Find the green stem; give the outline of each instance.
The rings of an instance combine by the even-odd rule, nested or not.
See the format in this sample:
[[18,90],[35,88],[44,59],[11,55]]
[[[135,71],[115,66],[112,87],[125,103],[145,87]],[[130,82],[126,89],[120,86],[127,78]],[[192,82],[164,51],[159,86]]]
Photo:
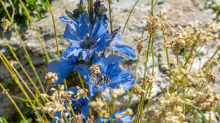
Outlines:
[[111,0],[108,0],[109,8],[109,12],[110,20],[110,24],[111,32],[113,32],[112,21],[112,19],[111,10],[112,12],[111,7]]
[[77,72],[78,76],[80,80],[80,82],[82,86],[83,89],[85,89],[85,87],[82,80],[81,76],[79,72]]
[[64,118],[66,122],[64,123],[69,123],[68,120],[65,115],[63,111],[61,111]]
[[45,93],[45,91],[43,87],[42,83],[36,71],[34,65],[33,67],[32,61],[25,47],[22,39],[21,38],[19,33],[15,27],[14,23],[10,16],[8,11],[5,6],[2,0],[0,0],[1,3],[4,8],[4,9],[6,13],[14,28],[14,29],[16,32],[21,42],[23,48],[25,52],[27,57],[29,60],[30,61],[28,61],[32,68],[35,74],[42,89],[43,93]]
[[190,54],[186,60],[186,61],[183,67],[185,67],[187,64],[190,58],[192,57],[193,53],[191,50]]
[[154,55],[153,47],[154,41],[154,35],[152,38],[151,48],[152,58],[153,65],[152,68],[153,66],[152,71],[152,76],[154,76],[154,64],[155,66]]
[[89,20],[92,25],[94,24],[93,21],[93,0],[89,0]]
[[0,58],[2,60],[4,64],[7,68],[14,79],[16,83],[22,91],[25,96],[28,100],[33,110],[38,114],[39,114],[35,107],[34,106],[26,92],[21,84],[19,80],[14,72],[14,71],[11,70],[11,68],[9,68],[10,66],[9,60],[8,62],[7,60],[4,56],[0,50],[0,55],[1,53]]
[[209,123],[211,123],[211,113],[209,116]]
[[197,118],[197,116],[199,112],[199,107],[195,116],[194,121],[193,123],[195,123]]
[[134,75],[133,79],[137,78],[136,77],[137,68],[139,60],[139,57],[140,53],[138,52],[136,63]]
[[179,64],[179,50],[177,48],[176,52],[177,50],[177,67]]
[[[113,115],[114,111],[114,97],[112,97],[111,108],[111,116]],[[114,117],[111,117],[110,121],[112,122],[110,123],[114,123],[113,118]]]
[[[128,89],[129,97],[125,105],[126,106],[126,104],[129,104],[127,106],[128,109],[130,105],[132,94],[133,93],[133,87],[131,88],[131,92],[129,93],[129,90]],[[135,72],[134,72],[134,76],[133,79],[135,79],[136,77],[137,66],[139,61],[139,55],[141,54],[138,51],[137,60],[136,60]],[[129,102],[127,103],[127,102]]]
[[146,58],[145,63],[144,76],[143,80],[144,82],[144,91],[146,87],[145,88],[146,84],[146,79],[147,65],[148,59],[150,46],[152,34],[151,36],[151,33],[149,38],[148,45],[148,49],[149,50],[145,51],[145,60]]
[[14,101],[5,89],[0,82],[0,85],[3,90],[3,91],[8,97],[14,105],[17,110],[25,123],[27,123],[27,122],[20,110]]
[[[168,48],[166,46],[165,50],[166,48],[166,54],[167,58],[168,68],[170,69],[170,62],[169,57]],[[167,42],[165,37],[164,38],[164,42],[166,45]],[[165,32],[164,30],[163,32],[163,36],[165,36]],[[170,72],[170,70],[168,71]]]
[[183,88],[183,101],[184,101],[182,109],[184,115],[185,111],[185,102],[186,96],[185,85]]
[[19,0],[21,4],[25,11],[25,12],[27,15],[29,19],[29,20],[31,23],[35,31],[38,38],[45,53],[46,59],[47,57],[47,64],[51,63],[50,62],[48,55],[42,41],[33,23],[28,11],[27,10],[27,9],[24,5],[22,1],[23,0]]
[[71,111],[75,119],[77,119],[73,109],[70,103],[69,105],[71,109]]
[[3,34],[3,38],[5,41],[5,42],[7,45],[9,49],[13,55],[13,56],[16,60],[25,74],[32,84],[37,91],[38,89],[30,77],[27,73],[23,66],[20,62],[16,55],[9,44],[8,43],[6,39],[5,39]]
[[[53,23],[54,27],[55,37],[57,49],[58,57],[61,57],[60,54],[58,43],[57,34],[55,21],[52,10],[51,9],[49,1],[47,0],[48,7],[50,11]],[[64,85],[67,90],[68,88],[65,78],[64,80]],[[62,10],[61,13],[62,15]],[[59,5],[59,2],[58,3]]]
[[[220,44],[217,48],[217,49],[210,59],[208,61],[212,59],[213,59],[220,49]],[[202,68],[202,71],[205,67],[204,65]]]

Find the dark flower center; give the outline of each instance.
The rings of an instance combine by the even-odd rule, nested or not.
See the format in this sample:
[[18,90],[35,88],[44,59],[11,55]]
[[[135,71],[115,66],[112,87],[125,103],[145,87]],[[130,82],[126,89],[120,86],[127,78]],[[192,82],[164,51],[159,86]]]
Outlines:
[[98,16],[102,16],[104,12],[103,13],[103,9],[101,5],[99,8],[98,6],[97,12]]
[[77,114],[81,114],[81,109],[82,111],[83,105],[79,102],[76,101],[72,102],[72,107],[75,113]]
[[98,85],[107,86],[109,83],[110,85],[111,80],[110,80],[108,75],[103,74],[101,75],[100,76],[100,77],[97,82],[96,84]]
[[86,37],[85,41],[84,39],[84,46],[86,47],[90,46],[90,44],[91,42],[89,37]]

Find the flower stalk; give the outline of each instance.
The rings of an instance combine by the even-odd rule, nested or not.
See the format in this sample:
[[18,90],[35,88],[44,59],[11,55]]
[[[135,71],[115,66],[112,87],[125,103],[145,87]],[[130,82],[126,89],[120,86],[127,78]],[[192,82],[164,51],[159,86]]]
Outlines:
[[0,84],[0,85],[3,90],[3,91],[8,97],[14,105],[17,110],[25,123],[27,123],[27,122],[20,110],[17,105],[8,93],[6,89],[5,89],[1,83]]

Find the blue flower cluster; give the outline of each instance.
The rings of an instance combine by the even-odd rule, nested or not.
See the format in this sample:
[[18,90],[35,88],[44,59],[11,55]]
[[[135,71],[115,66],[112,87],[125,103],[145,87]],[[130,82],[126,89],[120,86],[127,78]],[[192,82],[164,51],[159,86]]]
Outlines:
[[[134,50],[129,46],[122,44],[122,36],[120,32],[119,28],[115,30],[111,33],[107,30],[108,25],[106,21],[109,20],[104,12],[101,17],[99,12],[94,12],[94,22],[91,24],[89,20],[89,14],[85,11],[81,14],[77,16],[71,16],[70,12],[66,11],[69,18],[63,16],[59,19],[66,24],[66,28],[64,34],[64,38],[68,39],[71,43],[70,45],[62,55],[60,58],[60,62],[52,63],[48,64],[48,69],[50,72],[57,73],[58,79],[54,84],[55,85],[61,84],[73,68],[80,73],[84,77],[85,81],[89,88],[90,95],[92,96],[99,91],[103,92],[107,88],[115,89],[120,87],[118,85],[122,84],[124,90],[128,90],[132,88],[135,82],[133,75],[130,71],[122,69],[120,66],[120,62],[124,61],[123,57],[116,55],[110,55],[106,56],[107,48],[117,52],[121,52],[127,55],[132,58],[136,57]],[[76,101],[73,94],[71,100],[73,105],[71,105],[74,110],[75,114],[81,114],[85,116],[82,122],[86,123],[86,115],[89,108],[89,100],[85,98],[81,98]],[[101,64],[100,69],[101,72],[96,74],[96,81],[92,77],[92,72],[90,71],[90,67],[91,66]],[[116,120],[127,123],[131,122],[131,116],[125,116],[120,119]],[[79,64],[79,59],[86,61],[92,61],[89,66],[84,64]],[[78,89],[75,87],[70,87],[67,91],[73,91],[75,95]],[[57,112],[54,116],[61,118],[61,112]],[[96,120],[101,123],[104,122],[100,119]],[[55,123],[57,119],[53,119],[53,122]],[[107,118],[105,122],[110,122]],[[90,101],[93,98],[89,97]],[[114,116],[112,116],[114,121]],[[112,114],[114,115],[118,113]]]

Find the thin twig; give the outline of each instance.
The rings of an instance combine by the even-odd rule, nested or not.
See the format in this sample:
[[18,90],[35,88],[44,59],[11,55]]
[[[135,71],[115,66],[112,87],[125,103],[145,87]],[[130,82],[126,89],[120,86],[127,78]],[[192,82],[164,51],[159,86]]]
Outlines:
[[25,12],[27,15],[29,19],[29,21],[30,21],[37,36],[43,49],[44,50],[47,61],[47,64],[51,63],[50,62],[50,60],[45,48],[41,39],[35,27],[31,18],[27,9],[24,5],[22,1],[23,0],[19,0],[21,4],[25,11]]
[[63,15],[60,5],[59,1],[57,0],[57,1],[60,11],[62,17]]
[[133,11],[135,7],[139,1],[140,0],[137,0],[132,9],[129,15],[127,20],[123,29],[122,34],[123,35],[127,24]]
[[27,122],[20,110],[14,101],[5,89],[0,82],[0,85],[4,92],[8,97],[14,105],[22,118],[25,123],[27,123]]
[[30,61],[28,61],[32,68],[38,80],[39,84],[40,84],[43,91],[45,94],[45,91],[43,87],[42,83],[36,71],[34,66],[33,65],[32,61],[27,51],[22,39],[21,38],[21,37],[18,31],[15,26],[13,21],[10,15],[9,14],[9,13],[2,0],[0,0],[1,3],[4,8],[5,11],[9,19],[10,20],[13,27],[20,40],[20,41],[25,52],[26,56],[29,60]]

